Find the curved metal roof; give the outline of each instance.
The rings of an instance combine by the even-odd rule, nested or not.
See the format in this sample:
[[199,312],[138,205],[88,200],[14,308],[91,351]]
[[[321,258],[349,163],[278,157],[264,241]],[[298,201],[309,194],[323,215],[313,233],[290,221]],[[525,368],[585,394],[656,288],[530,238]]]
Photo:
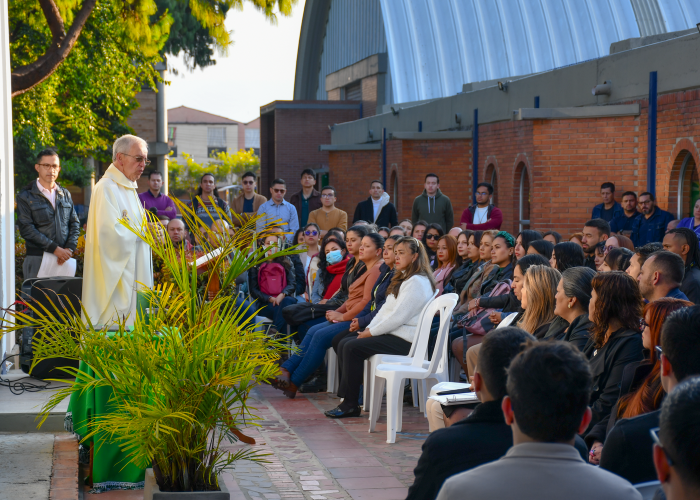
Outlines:
[[[700,0],[307,0],[300,40],[294,99],[325,99],[324,81],[326,74],[383,50],[388,51],[391,82],[391,101],[397,103],[443,97],[460,93],[463,84],[535,73],[608,55],[611,43],[626,39],[692,28],[700,19]],[[381,10],[382,23],[376,22],[378,6]]]

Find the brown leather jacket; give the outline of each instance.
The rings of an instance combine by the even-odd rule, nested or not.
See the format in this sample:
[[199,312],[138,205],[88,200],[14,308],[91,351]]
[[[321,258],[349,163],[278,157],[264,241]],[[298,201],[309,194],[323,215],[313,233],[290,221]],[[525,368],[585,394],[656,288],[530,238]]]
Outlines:
[[266,202],[267,198],[259,194],[255,193],[253,199],[253,213],[243,213],[244,199],[245,194],[242,190],[237,197],[233,200],[232,211],[240,216],[241,220],[233,216],[233,222],[235,226],[239,227],[252,216],[256,214],[260,206]]

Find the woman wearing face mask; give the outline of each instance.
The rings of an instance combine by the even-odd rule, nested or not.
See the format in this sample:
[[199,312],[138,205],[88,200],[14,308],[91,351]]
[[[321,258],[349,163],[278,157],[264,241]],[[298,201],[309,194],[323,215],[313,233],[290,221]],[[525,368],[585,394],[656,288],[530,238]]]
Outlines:
[[[332,340],[337,334],[349,329],[352,319],[356,317],[370,300],[373,286],[380,274],[381,257],[383,250],[384,240],[378,233],[371,233],[365,235],[361,241],[358,257],[363,263],[367,271],[355,279],[348,289],[348,299],[337,309],[326,313],[326,321],[310,328],[299,347],[299,352],[290,357],[282,366],[282,374],[272,381],[273,386],[283,391],[287,397],[293,398],[304,382],[322,363],[327,349],[331,347]],[[317,378],[311,381],[303,392],[318,392],[324,388],[322,381]],[[353,232],[349,230],[348,235]]]
[[[295,275],[291,261],[287,257],[282,256],[263,263],[250,269],[249,280],[251,297],[256,300],[256,307],[262,307],[258,314],[273,320],[273,325],[277,332],[284,332],[286,328],[286,323],[282,314],[283,308],[296,302],[293,297],[295,289]],[[267,249],[266,256],[273,256],[279,249],[281,244],[279,237],[270,235],[263,240],[263,246]]]

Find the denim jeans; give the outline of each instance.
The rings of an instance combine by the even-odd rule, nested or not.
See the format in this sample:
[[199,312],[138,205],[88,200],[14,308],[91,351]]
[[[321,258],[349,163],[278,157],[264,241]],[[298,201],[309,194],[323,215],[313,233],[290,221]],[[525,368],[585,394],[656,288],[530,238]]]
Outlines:
[[294,339],[297,344],[301,344],[307,333],[311,328],[318,325],[327,323],[327,320],[325,319],[325,315],[309,320],[303,323],[297,327],[297,330],[294,334]]
[[[287,296],[282,299],[280,304],[276,306],[270,303],[266,303],[261,309],[258,314],[272,320],[274,326],[280,334],[286,335],[286,322],[282,314],[284,307],[297,303],[295,298]],[[259,300],[255,305],[261,307]]]
[[350,321],[333,323],[327,321],[309,329],[300,346],[298,353],[289,358],[282,366],[291,373],[291,381],[298,387],[320,366],[324,359],[326,352],[332,345],[333,338],[338,334],[348,329],[351,323]]

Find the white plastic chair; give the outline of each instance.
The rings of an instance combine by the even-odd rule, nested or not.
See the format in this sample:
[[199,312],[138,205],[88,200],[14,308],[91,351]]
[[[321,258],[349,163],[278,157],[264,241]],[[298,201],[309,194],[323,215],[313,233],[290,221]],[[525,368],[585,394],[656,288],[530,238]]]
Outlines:
[[[417,338],[413,341],[416,345],[412,356],[405,356],[403,363],[398,356],[393,358],[398,364],[381,363],[375,368],[370,411],[370,423],[369,432],[373,432],[380,412],[385,383],[387,396],[387,443],[394,443],[396,439],[396,432],[401,430],[402,424],[402,408],[403,382],[407,377],[421,382],[423,397],[426,397],[433,385],[438,382],[444,381],[447,375],[446,346],[452,312],[457,303],[459,297],[455,294],[447,294],[435,299],[426,310],[420,323]],[[432,358],[427,365],[425,360],[433,317],[436,313],[440,313],[440,324],[435,347]]]
[[332,347],[327,350],[326,356],[327,372],[327,392],[332,393],[337,393],[339,385],[339,368],[337,360],[337,355]]
[[[408,356],[400,356],[381,354],[374,355],[367,359],[364,364],[363,401],[363,410],[368,412],[372,398],[372,390],[374,383],[374,375],[376,368],[379,364],[386,363],[390,364],[406,362],[407,357],[409,358],[413,356],[417,342],[415,341],[418,337],[425,313],[440,291],[436,289],[432,297],[426,304],[419,315],[413,342],[410,350]],[[421,400],[418,393],[418,384],[412,384],[413,400],[413,407],[419,406]],[[422,407],[420,411],[425,411]]]

